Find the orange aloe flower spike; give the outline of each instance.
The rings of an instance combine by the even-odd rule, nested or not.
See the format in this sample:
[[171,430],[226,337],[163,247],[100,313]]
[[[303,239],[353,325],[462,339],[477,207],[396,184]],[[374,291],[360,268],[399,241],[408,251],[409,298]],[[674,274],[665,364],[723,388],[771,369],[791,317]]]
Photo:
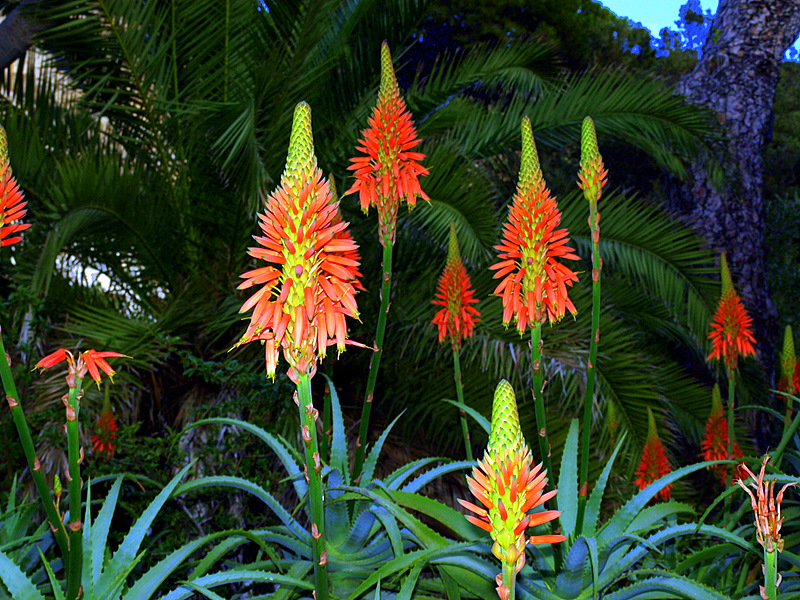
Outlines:
[[474,326],[480,319],[480,314],[476,308],[470,305],[477,303],[469,277],[461,259],[457,237],[455,223],[451,223],[447,263],[439,279],[436,297],[431,303],[444,307],[435,314],[433,323],[438,326],[440,344],[448,337],[455,351],[460,348],[462,341],[472,336],[474,332]]
[[[770,457],[765,454],[758,477],[742,462],[740,469],[748,476],[745,480],[739,479],[735,482],[744,489],[750,497],[752,506],[755,516],[757,539],[767,552],[782,551],[784,546],[784,541],[779,534],[784,519],[781,515],[781,505],[786,489],[796,484],[795,482],[788,483],[783,486],[776,497],[774,491],[776,480],[764,481],[765,469]],[[748,485],[753,488],[754,492],[749,489]]]
[[95,430],[92,439],[92,444],[94,452],[98,454],[102,454],[109,458],[114,455],[116,448],[116,443],[117,433],[119,429],[111,408],[104,408],[95,424]]
[[274,379],[280,349],[290,366],[289,376],[295,380],[298,374],[314,375],[318,360],[325,356],[328,345],[336,345],[340,353],[353,341],[347,339],[346,317],[359,318],[355,297],[359,263],[356,244],[346,231],[348,224],[339,217],[338,202],[331,193],[329,184],[317,166],[311,127],[311,108],[302,101],[295,109],[286,164],[279,187],[265,199],[264,212],[258,216],[262,235],[254,238],[259,245],[247,250],[252,257],[268,264],[243,274],[239,289],[261,286],[243,305],[240,313],[253,309],[248,328],[236,346],[253,341],[264,343],[267,374]]
[[[635,472],[635,482],[638,488],[642,490],[655,481],[671,472],[671,467],[663,445],[658,435],[655,419],[652,411],[648,406],[648,435],[643,450],[641,461]],[[673,486],[670,484],[662,489],[655,497],[665,500],[670,498]]]
[[366,213],[370,206],[375,206],[378,211],[380,243],[385,246],[394,244],[399,204],[405,200],[410,210],[415,207],[417,198],[429,199],[419,185],[419,177],[428,174],[428,170],[419,163],[425,158],[423,153],[410,151],[420,143],[412,118],[400,93],[388,44],[385,40],[381,47],[381,82],[377,104],[369,120],[369,127],[363,131],[357,150],[364,154],[351,159],[348,169],[355,172],[355,181],[346,194],[358,193],[362,210]]
[[739,356],[755,355],[755,339],[752,332],[752,321],[734,287],[724,251],[721,256],[721,266],[722,294],[717,308],[712,320],[709,338],[712,343],[712,351],[706,360],[719,359],[724,361],[727,371],[732,372],[736,370]]
[[[732,456],[728,458],[728,423],[722,403],[719,384],[715,384],[712,393],[712,405],[711,412],[706,423],[704,437],[701,443],[701,455],[704,460],[709,461],[714,460],[737,459],[743,456],[739,443],[734,439],[733,443]],[[723,485],[727,479],[728,466],[724,465],[716,465],[711,468]]]
[[15,235],[31,226],[27,224],[13,222],[24,217],[27,211],[26,203],[17,183],[12,175],[8,155],[8,146],[6,133],[4,128],[0,126],[0,246],[8,246],[20,241],[23,237]]
[[526,536],[525,531],[527,527],[549,522],[559,517],[560,512],[551,510],[532,513],[527,513],[555,496],[556,490],[543,493],[548,481],[540,463],[533,468],[531,452],[521,432],[515,394],[510,384],[504,380],[497,385],[493,402],[490,438],[484,456],[467,479],[468,485],[482,507],[459,499],[460,505],[478,516],[468,515],[467,520],[489,532],[493,543],[492,552],[502,564],[503,570],[497,579],[499,598],[507,598],[514,587],[516,574],[525,565],[525,548],[527,544],[544,544],[565,541],[567,537],[559,535]]
[[494,278],[501,280],[493,293],[503,298],[503,323],[507,327],[513,317],[521,336],[529,323],[558,322],[568,309],[574,316],[577,312],[567,293],[567,288],[578,280],[575,273],[558,260],[578,260],[569,244],[568,232],[565,228],[558,229],[562,217],[555,199],[545,185],[541,172],[530,120],[527,116],[522,120],[522,151],[519,181],[503,231],[503,240],[496,247],[500,260],[489,268],[496,271]]

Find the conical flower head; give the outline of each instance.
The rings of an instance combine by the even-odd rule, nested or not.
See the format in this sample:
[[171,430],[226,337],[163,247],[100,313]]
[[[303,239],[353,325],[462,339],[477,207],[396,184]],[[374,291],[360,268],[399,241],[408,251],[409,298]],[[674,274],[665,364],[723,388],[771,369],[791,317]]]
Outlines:
[[[648,433],[644,447],[641,460],[635,472],[635,482],[638,488],[642,490],[655,481],[671,472],[671,467],[662,442],[658,434],[654,416],[652,411],[648,406]],[[662,489],[655,497],[668,501],[671,495],[672,485],[670,484]]]
[[461,259],[456,232],[455,223],[451,223],[447,263],[439,280],[436,297],[431,303],[444,307],[435,314],[433,323],[438,326],[440,344],[448,337],[454,350],[460,348],[462,341],[473,335],[475,323],[480,320],[480,313],[471,305],[477,303],[468,275]]
[[[701,457],[707,461],[715,460],[736,459],[742,457],[742,450],[734,438],[732,449],[732,456],[728,457],[728,421],[723,407],[719,385],[715,384],[712,393],[712,405],[710,414],[706,423],[704,437],[701,443]],[[711,468],[723,485],[727,479],[727,465],[716,465]]]
[[22,237],[16,234],[30,227],[30,224],[13,223],[24,217],[27,211],[26,203],[17,183],[12,174],[9,161],[7,136],[4,128],[0,126],[0,246],[8,246],[20,241]]
[[116,450],[117,445],[116,440],[117,438],[118,426],[112,411],[109,407],[103,409],[95,425],[92,440],[93,449],[96,454],[105,455],[106,459],[112,457]]
[[579,177],[579,186],[583,191],[585,198],[595,204],[601,198],[602,188],[607,184],[607,171],[604,166],[599,150],[594,123],[590,117],[586,117],[582,122],[581,137],[581,159]]
[[[778,385],[778,390],[789,394],[796,395],[800,392],[800,371],[795,349],[791,325],[787,325],[785,329],[782,350],[780,354],[781,376]],[[791,401],[783,395],[779,396],[789,404],[791,410]]]
[[254,259],[266,261],[267,265],[244,273],[240,289],[261,286],[242,306],[241,313],[253,309],[250,324],[237,345],[257,340],[264,343],[268,375],[274,378],[279,348],[290,365],[289,376],[297,382],[299,375],[314,376],[317,361],[325,355],[327,346],[336,344],[340,353],[348,342],[345,317],[359,317],[354,297],[358,262],[354,254],[358,248],[346,232],[347,224],[338,217],[338,203],[331,193],[329,183],[323,178],[314,154],[310,107],[302,101],[295,110],[286,166],[279,187],[266,198],[264,212],[258,215],[262,236],[254,238],[259,245],[248,250]]
[[[462,506],[475,514],[465,517],[473,524],[489,532],[493,542],[493,553],[508,569],[504,568],[503,573],[509,572],[513,575],[525,565],[525,545],[562,542],[567,538],[560,535],[525,536],[525,529],[557,519],[560,511],[527,512],[555,496],[556,490],[543,493],[547,480],[541,464],[532,467],[531,451],[525,442],[520,429],[516,401],[513,389],[507,381],[501,381],[496,390],[494,398],[490,439],[484,457],[473,470],[467,481],[471,491],[481,506],[459,499]],[[500,580],[498,590],[513,589],[514,582]]]
[[567,287],[577,281],[577,275],[559,260],[579,260],[570,246],[567,229],[558,229],[562,217],[555,200],[544,184],[539,166],[529,120],[523,119],[522,127],[523,149],[520,181],[510,207],[508,219],[504,225],[503,240],[496,247],[500,260],[489,268],[496,271],[494,278],[502,280],[493,293],[503,298],[503,323],[507,327],[513,318],[520,336],[524,333],[529,323],[542,323],[547,319],[551,324],[560,320],[568,309],[574,316],[577,312],[567,293]]
[[747,313],[733,285],[724,252],[721,259],[722,296],[712,320],[709,338],[712,343],[712,351],[706,360],[719,359],[724,361],[727,370],[730,374],[737,369],[739,356],[755,355],[755,339],[752,332],[752,319]]
[[420,164],[425,154],[410,151],[420,143],[411,116],[400,94],[388,45],[384,40],[381,50],[381,83],[377,104],[369,121],[369,127],[363,131],[357,150],[364,154],[351,159],[352,164],[347,168],[355,172],[355,182],[347,193],[358,192],[362,210],[366,213],[370,205],[375,206],[378,212],[380,243],[385,246],[394,244],[398,209],[401,201],[406,201],[410,210],[415,207],[417,198],[429,199],[419,185],[419,177],[428,174],[428,170]]

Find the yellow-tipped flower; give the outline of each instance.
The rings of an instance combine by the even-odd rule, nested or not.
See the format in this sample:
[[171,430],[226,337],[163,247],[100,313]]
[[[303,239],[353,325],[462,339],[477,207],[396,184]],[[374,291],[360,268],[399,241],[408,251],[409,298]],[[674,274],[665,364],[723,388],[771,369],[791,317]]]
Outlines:
[[552,510],[528,513],[556,495],[557,489],[543,494],[547,480],[541,464],[533,467],[531,451],[524,439],[521,431],[515,394],[510,384],[504,380],[497,385],[493,403],[490,438],[484,457],[472,471],[472,477],[467,477],[469,488],[481,506],[462,500],[461,505],[475,514],[465,517],[473,524],[489,532],[494,542],[492,552],[503,565],[503,574],[498,577],[498,593],[501,599],[508,597],[509,591],[514,589],[515,574],[525,565],[525,548],[527,544],[557,543],[566,540],[564,535],[551,535],[525,536],[525,529],[557,519],[561,512]]
[[607,173],[599,151],[596,133],[593,121],[589,116],[582,121],[581,138],[581,168],[578,175],[579,179],[578,185],[583,191],[585,198],[596,205],[602,194],[602,188],[607,184]]
[[332,196],[329,184],[317,166],[313,143],[310,106],[302,101],[295,109],[287,161],[280,185],[265,201],[264,213],[258,215],[262,236],[253,238],[260,244],[247,252],[252,256],[269,264],[243,274],[244,281],[238,289],[262,285],[242,306],[241,313],[253,309],[250,324],[237,345],[258,340],[265,344],[267,374],[274,379],[279,349],[290,364],[289,377],[296,381],[299,375],[314,375],[318,359],[325,356],[327,346],[335,344],[341,353],[348,343],[345,317],[359,317],[354,297],[358,271],[357,246],[346,232],[347,223],[340,220],[337,200]]
[[418,197],[428,200],[427,196],[420,186],[419,177],[428,174],[428,170],[420,164],[425,154],[409,151],[419,144],[415,127],[404,100],[400,95],[388,43],[384,41],[381,48],[381,80],[378,102],[369,121],[369,127],[363,131],[358,150],[364,154],[351,159],[352,164],[347,168],[355,172],[355,182],[347,193],[358,192],[362,210],[366,213],[371,205],[378,209],[380,243],[385,246],[394,244],[398,209],[401,201],[406,201],[410,210],[414,208]]

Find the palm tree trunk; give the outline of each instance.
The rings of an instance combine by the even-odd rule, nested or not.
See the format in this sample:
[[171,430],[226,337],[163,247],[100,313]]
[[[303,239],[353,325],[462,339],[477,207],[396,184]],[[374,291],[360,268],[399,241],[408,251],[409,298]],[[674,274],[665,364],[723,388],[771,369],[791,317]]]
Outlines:
[[707,240],[710,247],[726,251],[735,284],[754,322],[754,331],[759,345],[759,360],[769,374],[773,371],[777,312],[771,300],[765,274],[764,208],[762,193],[762,148],[771,135],[772,110],[780,63],[785,51],[795,40],[800,32],[800,3],[795,0],[721,0],[700,60],[692,72],[683,77],[677,88],[693,102],[711,107],[730,134],[727,145],[730,154],[725,164],[726,186],[719,190],[714,188],[702,164],[693,165],[689,181],[681,187],[681,209],[688,216],[695,231]]

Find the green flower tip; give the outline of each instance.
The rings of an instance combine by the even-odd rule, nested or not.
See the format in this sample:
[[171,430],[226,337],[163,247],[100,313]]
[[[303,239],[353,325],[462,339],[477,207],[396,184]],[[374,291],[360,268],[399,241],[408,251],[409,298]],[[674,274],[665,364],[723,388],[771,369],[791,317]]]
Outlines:
[[393,65],[388,42],[384,40],[381,46],[381,79],[379,95],[379,101],[386,102],[399,96],[399,89]]
[[719,384],[716,382],[712,390],[712,405],[711,414],[714,414],[718,412],[722,412],[722,408],[721,393]]
[[658,437],[657,427],[656,424],[655,417],[651,408],[647,406],[648,416],[648,432],[647,439],[650,439]]
[[788,377],[792,376],[795,363],[796,363],[796,353],[793,338],[793,334],[791,326],[787,325],[784,332],[784,337],[781,355],[781,362],[783,370],[783,374]]
[[581,132],[581,169],[588,169],[591,164],[599,155],[598,143],[595,129],[593,121],[590,117],[585,117],[582,123]]
[[327,177],[329,183],[331,196],[335,201],[339,199],[336,188],[335,179],[333,173],[329,173],[328,178]]
[[538,187],[538,185],[543,184],[543,178],[537,151],[533,135],[531,122],[529,116],[524,116],[521,125],[522,143],[521,160],[518,190],[521,192],[529,189]]
[[734,286],[732,280],[725,252],[721,252],[720,265],[722,288],[722,293],[723,295],[730,290],[734,290]]
[[461,260],[456,229],[456,224],[453,220],[450,227],[447,264],[450,265]]
[[7,164],[8,160],[8,148],[7,137],[5,129],[0,125],[0,166]]
[[497,454],[503,449],[510,453],[515,452],[524,446],[525,442],[521,432],[516,398],[513,388],[507,380],[501,380],[496,389],[494,394],[491,423],[491,430],[489,442],[487,446],[487,453],[492,455]]
[[317,162],[314,152],[313,137],[311,123],[311,107],[305,102],[300,102],[295,107],[286,165],[284,173],[284,179],[288,176],[296,178],[304,182],[317,167]]

